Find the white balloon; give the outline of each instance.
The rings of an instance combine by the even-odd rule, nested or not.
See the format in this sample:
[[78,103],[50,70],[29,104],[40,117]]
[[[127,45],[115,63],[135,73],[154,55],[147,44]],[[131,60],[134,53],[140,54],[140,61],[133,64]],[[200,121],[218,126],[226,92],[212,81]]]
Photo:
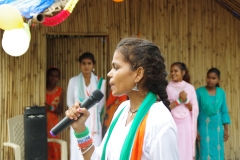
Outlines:
[[29,33],[26,32],[26,26],[25,25],[24,27],[19,29],[5,30],[3,34],[2,42],[2,46],[5,52],[10,55],[13,56],[20,56],[22,55],[28,50],[30,42],[30,38]]

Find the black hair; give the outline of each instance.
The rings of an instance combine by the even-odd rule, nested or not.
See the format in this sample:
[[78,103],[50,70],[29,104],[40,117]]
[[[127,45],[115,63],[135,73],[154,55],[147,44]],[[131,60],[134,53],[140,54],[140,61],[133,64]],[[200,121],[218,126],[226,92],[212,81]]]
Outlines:
[[58,68],[54,66],[52,67],[51,67],[47,70],[46,77],[46,85],[48,85],[48,78],[51,73],[51,72],[55,71],[59,72],[58,73],[60,79],[60,72],[59,68]]
[[[214,68],[209,69],[207,73],[207,75],[210,73],[215,73],[220,80],[220,70],[216,68],[212,67]],[[217,82],[216,87],[220,87],[220,84],[218,83]]]
[[178,66],[181,71],[185,71],[185,73],[183,77],[183,80],[187,82],[188,83],[190,83],[190,76],[187,66],[186,68],[186,64],[181,62],[176,62],[172,63],[171,67],[174,66]]
[[124,56],[124,61],[130,64],[132,68],[132,70],[136,70],[140,67],[143,67],[144,71],[144,75],[142,80],[139,82],[139,86],[148,90],[158,95],[160,99],[165,105],[169,110],[169,106],[170,102],[168,100],[168,96],[166,90],[167,84],[168,86],[168,81],[166,80],[167,74],[166,68],[165,65],[165,61],[158,47],[150,41],[138,38],[125,38],[119,42],[117,46],[117,50]]
[[55,67],[50,67],[47,71],[47,78],[49,76],[52,71],[57,71],[59,75],[60,78],[60,72],[59,68]]
[[83,59],[90,59],[93,63],[94,65],[96,62],[93,54],[89,52],[84,52],[81,56],[80,55],[78,60],[80,64],[81,63]]

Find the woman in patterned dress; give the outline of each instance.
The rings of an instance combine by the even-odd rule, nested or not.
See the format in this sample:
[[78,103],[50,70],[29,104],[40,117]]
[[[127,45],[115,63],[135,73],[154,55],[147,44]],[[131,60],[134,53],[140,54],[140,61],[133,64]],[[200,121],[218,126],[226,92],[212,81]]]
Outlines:
[[206,79],[207,85],[197,89],[197,95],[199,106],[200,113],[198,119],[198,132],[197,141],[200,143],[197,146],[197,159],[202,160],[224,160],[224,141],[227,141],[229,136],[228,131],[228,124],[230,124],[230,117],[228,113],[228,109],[226,101],[226,97],[225,93],[223,89],[219,87],[220,71],[216,68],[211,68],[207,73],[207,77]]
[[[55,136],[55,137],[50,134],[50,130],[59,122],[58,115],[62,113],[62,99],[63,101],[62,94],[62,88],[56,85],[60,77],[60,70],[56,67],[52,67],[47,70],[47,77],[46,96],[46,100],[45,104],[47,112],[47,130],[48,138],[59,138],[59,136]],[[48,142],[48,160],[60,160],[61,150],[60,145],[54,142]]]

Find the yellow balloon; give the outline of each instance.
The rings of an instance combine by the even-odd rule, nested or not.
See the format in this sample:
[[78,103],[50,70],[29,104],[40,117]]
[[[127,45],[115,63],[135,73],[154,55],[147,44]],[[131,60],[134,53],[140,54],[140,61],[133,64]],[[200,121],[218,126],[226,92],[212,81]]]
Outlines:
[[21,15],[21,14],[18,9],[11,5],[5,4],[1,5],[0,6],[0,28],[4,30],[9,30],[18,28],[22,28],[23,26],[23,19]]

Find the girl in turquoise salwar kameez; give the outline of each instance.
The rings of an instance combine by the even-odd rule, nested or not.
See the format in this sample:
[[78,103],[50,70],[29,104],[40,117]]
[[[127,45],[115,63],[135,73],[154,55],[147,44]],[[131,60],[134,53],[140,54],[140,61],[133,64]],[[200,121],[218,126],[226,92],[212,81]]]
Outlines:
[[203,87],[198,88],[196,92],[197,92],[197,96],[199,105],[198,128],[198,134],[197,139],[199,143],[197,143],[197,155],[196,160],[224,160],[224,142],[229,138],[228,131],[228,124],[230,124],[230,118],[228,112],[228,108],[227,106],[225,93],[223,89],[219,87],[220,71],[216,68],[211,68],[207,73],[207,85]]

